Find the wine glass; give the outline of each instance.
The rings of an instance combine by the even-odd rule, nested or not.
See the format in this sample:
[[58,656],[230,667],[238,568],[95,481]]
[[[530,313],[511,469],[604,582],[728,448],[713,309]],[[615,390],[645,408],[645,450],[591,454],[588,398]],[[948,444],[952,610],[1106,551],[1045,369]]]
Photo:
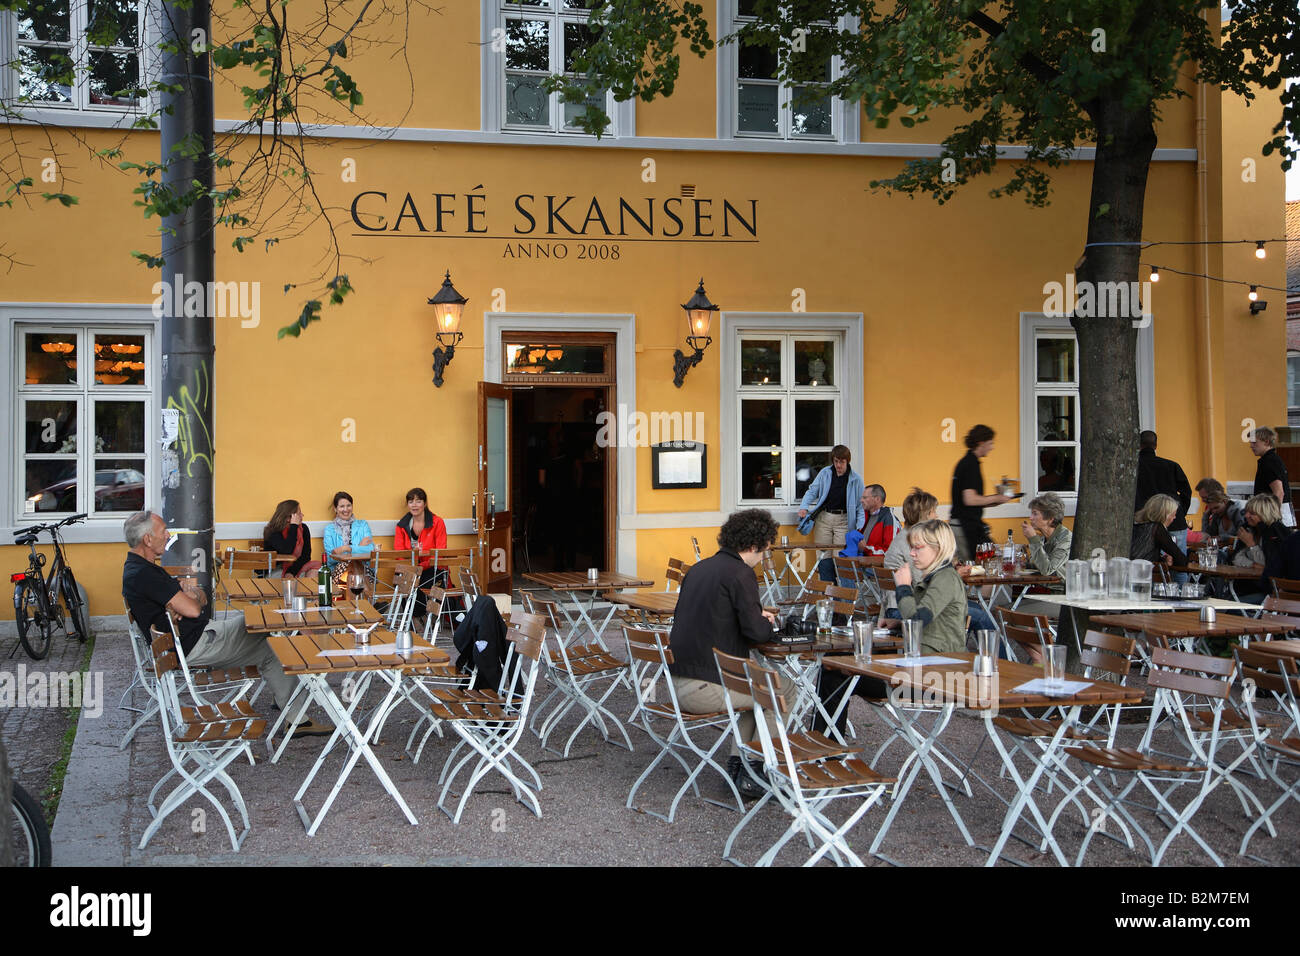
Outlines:
[[[347,588],[352,593],[354,601],[359,601],[365,587],[365,579],[364,572],[358,568],[353,568],[348,572],[347,579]],[[358,616],[362,616],[359,608],[354,606],[354,611]]]

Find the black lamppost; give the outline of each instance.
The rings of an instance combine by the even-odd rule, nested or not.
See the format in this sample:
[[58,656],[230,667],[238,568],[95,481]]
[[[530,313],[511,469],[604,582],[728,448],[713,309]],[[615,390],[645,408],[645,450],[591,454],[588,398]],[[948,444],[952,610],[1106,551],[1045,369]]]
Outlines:
[[454,348],[463,338],[463,333],[458,330],[463,309],[468,300],[457,292],[451,283],[448,269],[441,289],[427,302],[434,306],[438,329],[436,336],[440,346],[433,351],[434,385],[441,388],[443,382],[443,372],[454,356]]
[[687,357],[680,349],[674,351],[674,385],[678,388],[682,387],[687,372],[701,361],[705,350],[712,342],[709,332],[713,313],[717,312],[719,308],[708,300],[701,277],[699,285],[691,299],[681,307],[687,312],[688,332],[687,343],[694,353]]

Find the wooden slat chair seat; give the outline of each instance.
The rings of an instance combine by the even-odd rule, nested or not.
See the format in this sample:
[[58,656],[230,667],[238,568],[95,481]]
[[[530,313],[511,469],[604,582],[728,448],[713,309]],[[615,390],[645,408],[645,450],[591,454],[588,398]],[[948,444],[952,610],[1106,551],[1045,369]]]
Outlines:
[[[999,728],[1020,737],[1049,738],[1054,736],[1060,725],[1059,721],[1040,718],[999,716],[992,721]],[[1071,726],[1065,733],[1065,739],[1094,742],[1105,742],[1107,738],[1104,733]]]
[[216,669],[206,669],[200,668],[192,670],[191,675],[194,685],[200,688],[215,688],[222,685],[232,685],[261,679],[260,672],[256,665],[246,665],[238,668]]
[[[239,850],[251,827],[244,801],[237,785],[225,770],[239,756],[246,756],[252,761],[252,744],[266,733],[267,721],[253,709],[248,700],[240,699],[212,704],[181,704],[178,679],[184,676],[184,657],[172,633],[151,629],[151,652],[159,696],[159,712],[165,745],[172,768],[154,785],[146,803],[153,818],[142,836],[139,849],[144,849],[167,817],[195,795],[201,795],[216,808],[225,826],[234,850]],[[243,829],[237,834],[228,810],[217,796],[224,791],[242,818]],[[156,807],[155,801],[164,786],[178,777],[178,782]],[[214,791],[212,785],[217,783],[222,786]]]
[[[683,796],[690,790],[706,802],[729,809],[743,810],[743,801],[732,777],[714,757],[729,737],[730,718],[726,712],[694,712],[682,711],[669,670],[673,657],[667,630],[624,627],[623,633],[627,645],[631,684],[637,704],[626,722],[644,731],[656,748],[656,753],[629,790],[625,806],[672,823]],[[636,795],[643,783],[670,755],[687,775],[674,795],[666,815],[636,804]],[[702,795],[695,781],[707,768],[715,772],[726,784],[734,798],[733,803],[723,803]]]
[[[856,749],[839,744],[816,731],[791,734],[786,733],[794,759],[800,763],[846,757],[856,753]],[[744,744],[744,749],[752,756],[761,760],[763,755],[761,741],[749,741]]]
[[[497,691],[500,702],[482,702],[465,695],[454,707],[443,699],[432,706],[442,714],[435,719],[454,730],[462,740],[449,754],[439,778],[442,788],[438,804],[455,823],[459,822],[467,801],[480,781],[492,770],[504,777],[518,801],[541,818],[541,809],[536,793],[542,789],[541,778],[517,749],[526,725],[535,690],[545,630],[544,620],[538,616],[521,613],[514,615],[507,633],[509,646],[501,682]],[[452,788],[463,773],[467,776],[454,812],[447,806],[448,796],[455,797]]]
[[[715,648],[714,655],[723,687],[729,692],[725,697],[732,735],[743,754],[748,742],[741,739],[732,693],[751,699],[763,760],[763,774],[756,774],[752,764],[742,760],[745,771],[767,791],[731,833],[724,847],[724,859],[731,859],[731,847],[737,835],[771,798],[793,819],[784,834],[756,861],[758,866],[770,866],[786,843],[793,837],[803,832],[812,844],[821,843],[804,865],[813,865],[829,852],[836,862],[862,866],[862,861],[850,848],[845,836],[874,803],[879,801],[896,779],[878,773],[861,758],[849,757],[824,738],[827,756],[801,760],[798,746],[793,746],[785,726],[786,703],[779,691],[779,678],[776,671],[757,665],[748,659],[730,656]],[[834,823],[824,814],[833,801],[847,801],[853,808],[844,824]],[[770,714],[777,733],[774,738],[765,715]],[[816,739],[805,739],[802,744],[818,749]]]
[[[1300,594],[1300,580],[1274,577],[1269,579],[1275,597],[1282,598],[1283,593],[1290,594]],[[1289,600],[1296,601],[1293,598],[1283,598],[1283,600]]]
[[[1255,743],[1243,744],[1241,755],[1224,767],[1218,751],[1225,732],[1221,717],[1230,695],[1237,666],[1234,661],[1154,647],[1151,651],[1151,669],[1146,680],[1156,695],[1144,736],[1138,747],[1092,746],[1065,748],[1066,757],[1081,764],[1084,775],[1053,813],[1048,825],[1050,830],[1067,803],[1084,790],[1111,816],[1138,833],[1149,851],[1152,866],[1158,866],[1175,838],[1185,832],[1219,866],[1223,862],[1191,824],[1212,790],[1226,782],[1236,793],[1243,807],[1253,806],[1263,813],[1262,803],[1233,776],[1238,767],[1254,754]],[[1158,849],[1137,818],[1128,810],[1129,796],[1140,784],[1158,804],[1157,817],[1170,830]],[[1181,737],[1187,756],[1170,753],[1168,735],[1157,748],[1153,743],[1155,732],[1162,727]],[[1210,728],[1202,732],[1190,726],[1189,713],[1199,708],[1214,714]],[[1089,825],[1075,862],[1080,865],[1098,827]],[[1181,788],[1192,788],[1193,796],[1179,809],[1170,799]],[[1115,775],[1132,775],[1122,790]]]
[[[1281,790],[1280,795],[1266,808],[1243,836],[1238,853],[1244,856],[1257,829],[1266,826],[1271,835],[1277,835],[1271,819],[1290,799],[1300,802],[1300,661],[1250,648],[1236,647],[1233,653],[1241,671],[1242,682],[1251,681],[1255,693],[1243,695],[1246,712],[1252,723],[1252,730],[1263,751],[1260,769],[1265,777]],[[1275,720],[1275,729],[1270,731],[1264,725],[1260,706],[1269,700],[1277,710],[1266,716]]]

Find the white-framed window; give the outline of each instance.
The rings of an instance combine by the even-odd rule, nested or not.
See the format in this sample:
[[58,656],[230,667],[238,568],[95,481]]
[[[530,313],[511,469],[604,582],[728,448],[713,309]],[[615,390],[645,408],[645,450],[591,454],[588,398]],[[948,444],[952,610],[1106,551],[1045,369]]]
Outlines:
[[1288,424],[1293,425],[1300,424],[1300,352],[1287,352],[1286,360],[1287,364],[1287,390]]
[[[785,85],[777,79],[785,57],[817,55],[811,51],[804,52],[783,48],[779,51],[750,43],[739,42],[720,45],[718,53],[718,138],[749,138],[784,141],[856,142],[859,136],[859,112],[856,104],[849,104],[822,92],[823,85],[839,75],[838,57],[820,57],[807,82]],[[720,0],[718,7],[718,35],[725,36],[754,21],[755,0]],[[851,29],[848,18],[837,22],[836,29]],[[810,26],[830,28],[830,21],[813,21]]]
[[0,55],[5,65],[0,81],[0,94],[8,104],[24,108],[130,113],[143,107],[144,68],[145,4],[139,0],[30,0],[22,8],[0,16]]
[[151,439],[156,415],[153,324],[16,321],[12,326],[13,346],[12,387],[14,451],[11,510],[16,525],[85,511],[92,518],[121,519],[155,499],[156,443]]
[[[582,133],[574,121],[585,111],[587,103],[563,103],[559,93],[547,93],[541,84],[553,73],[575,77],[574,60],[592,41],[593,36],[588,23],[590,0],[517,0],[513,2],[483,0],[485,16],[490,16],[490,34],[500,42],[486,45],[484,87],[485,129],[548,133]],[[592,100],[612,119],[606,135],[628,135],[626,115],[631,108],[618,108],[608,92]]]
[[[1080,455],[1081,416],[1078,341],[1068,318],[1029,314],[1021,314],[1021,419],[1020,423],[1021,487],[1027,499],[1050,490],[1069,500],[1077,496]],[[1142,429],[1154,429],[1154,355],[1152,323],[1138,330],[1136,369],[1139,403],[1139,424]]]

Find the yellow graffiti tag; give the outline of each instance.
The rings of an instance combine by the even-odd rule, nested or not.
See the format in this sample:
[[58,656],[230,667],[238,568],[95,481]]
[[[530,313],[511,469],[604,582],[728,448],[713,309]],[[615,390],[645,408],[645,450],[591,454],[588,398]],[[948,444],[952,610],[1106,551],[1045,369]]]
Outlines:
[[[184,457],[187,476],[193,477],[193,465],[199,461],[204,461],[210,474],[213,469],[211,436],[202,414],[208,407],[210,394],[208,369],[205,360],[195,372],[195,386],[192,393],[188,386],[181,386],[176,396],[167,397],[166,407],[181,411],[178,434],[180,453]],[[198,424],[198,431],[195,430],[194,423]]]

